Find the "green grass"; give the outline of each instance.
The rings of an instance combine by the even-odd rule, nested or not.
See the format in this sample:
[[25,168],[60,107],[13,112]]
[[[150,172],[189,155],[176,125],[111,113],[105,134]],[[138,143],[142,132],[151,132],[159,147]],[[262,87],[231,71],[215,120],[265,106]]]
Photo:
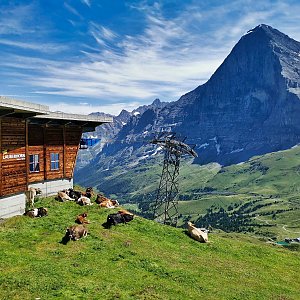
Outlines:
[[[81,207],[72,202],[60,203],[51,198],[39,200],[36,205],[49,207],[49,216],[37,219],[31,219],[24,216],[10,218],[0,225],[0,299],[168,299],[299,299],[299,285],[300,279],[299,266],[300,252],[284,249],[245,235],[216,232],[209,235],[210,243],[201,244],[189,238],[183,230],[161,225],[152,221],[137,217],[129,224],[116,226],[109,230],[104,229],[101,225],[111,211],[95,206]],[[91,222],[88,226],[90,233],[87,238],[75,242],[71,241],[66,245],[59,243],[63,237],[66,227],[74,224],[75,215],[87,210]]]
[[[267,221],[276,226],[255,228],[257,234],[280,239],[287,237],[297,238],[300,233],[299,215],[300,211],[300,146],[288,150],[276,152],[253,158],[241,164],[224,167],[214,163],[202,166],[191,164],[191,159],[182,159],[179,178],[179,213],[184,217],[179,221],[180,226],[187,217],[194,221],[201,215],[205,214],[210,207],[223,208],[227,210],[230,206],[260,199],[260,203],[274,202],[269,206],[255,209],[250,213],[260,215],[264,221],[254,220],[261,226]],[[135,204],[142,203],[141,208],[147,209],[145,202],[155,202],[156,193],[159,183],[162,165],[153,160],[126,169],[119,167],[106,173],[100,174],[95,183],[98,189],[118,200],[122,203],[128,203]],[[284,212],[280,210],[294,210]],[[256,203],[251,206],[255,208]],[[274,212],[276,216],[272,219]]]

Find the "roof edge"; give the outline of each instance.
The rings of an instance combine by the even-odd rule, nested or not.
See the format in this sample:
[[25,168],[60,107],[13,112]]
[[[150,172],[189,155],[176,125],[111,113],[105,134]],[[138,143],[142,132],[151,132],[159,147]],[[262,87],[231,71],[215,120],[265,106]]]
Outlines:
[[80,121],[100,123],[109,123],[113,122],[113,118],[112,117],[100,116],[82,115],[80,114],[73,114],[61,112],[50,112],[46,115],[41,115],[33,117],[33,118],[44,119],[50,119],[76,121]]
[[48,114],[49,112],[49,106],[43,105],[25,101],[19,100],[14,99],[3,96],[0,96],[0,107],[15,109],[22,111],[33,112],[39,114]]

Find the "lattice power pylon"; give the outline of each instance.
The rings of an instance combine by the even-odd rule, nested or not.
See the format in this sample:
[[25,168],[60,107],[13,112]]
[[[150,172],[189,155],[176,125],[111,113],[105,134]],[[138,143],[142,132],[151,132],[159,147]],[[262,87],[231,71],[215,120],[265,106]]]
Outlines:
[[150,143],[159,145],[163,147],[165,151],[164,157],[163,168],[155,202],[153,208],[153,218],[157,221],[166,225],[177,226],[178,214],[178,200],[177,198],[179,190],[179,173],[180,159],[183,154],[187,154],[196,157],[197,153],[188,145],[184,143],[184,140],[180,140],[176,138],[176,134],[168,132],[169,133],[162,133],[157,137],[153,139]]

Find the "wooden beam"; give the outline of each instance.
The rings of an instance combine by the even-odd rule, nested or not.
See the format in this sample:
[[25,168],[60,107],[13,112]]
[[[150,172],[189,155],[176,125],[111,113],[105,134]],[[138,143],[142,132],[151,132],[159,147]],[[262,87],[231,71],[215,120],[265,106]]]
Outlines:
[[80,146],[80,142],[82,135],[83,131],[81,127],[81,132],[78,142],[77,146],[77,150],[74,163],[73,168],[71,172],[71,178],[75,177],[74,176],[74,171],[77,159]]

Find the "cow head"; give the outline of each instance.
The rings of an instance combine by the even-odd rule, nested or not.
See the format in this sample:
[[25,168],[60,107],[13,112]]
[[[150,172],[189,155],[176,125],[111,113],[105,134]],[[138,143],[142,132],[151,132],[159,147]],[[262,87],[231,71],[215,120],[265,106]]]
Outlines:
[[48,214],[48,209],[44,207],[40,207],[39,209],[38,207],[38,215],[41,217],[49,215]]
[[38,194],[42,194],[42,190],[40,188],[36,188],[36,192],[37,196]]

